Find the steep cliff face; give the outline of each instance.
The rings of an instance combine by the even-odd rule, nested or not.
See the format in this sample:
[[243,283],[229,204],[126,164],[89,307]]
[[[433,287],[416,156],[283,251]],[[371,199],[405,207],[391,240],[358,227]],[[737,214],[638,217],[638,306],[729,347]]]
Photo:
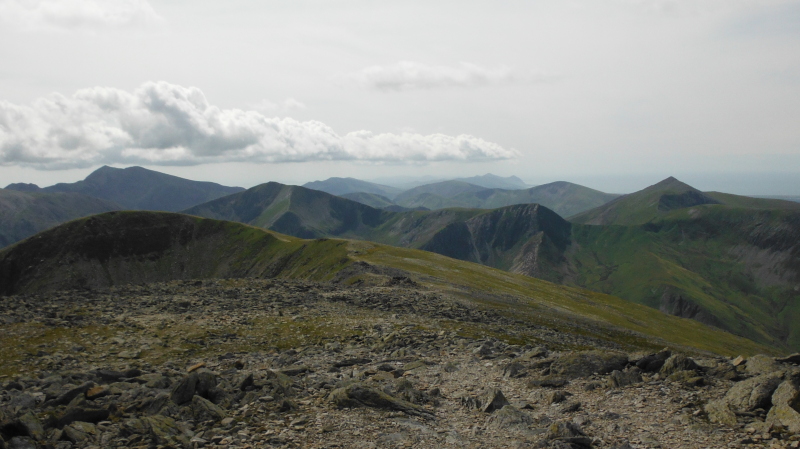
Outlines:
[[571,224],[552,211],[537,204],[524,204],[497,209],[449,225],[434,235],[422,248],[423,249],[459,259],[471,261],[557,282],[561,278],[566,259],[563,255],[571,241]]

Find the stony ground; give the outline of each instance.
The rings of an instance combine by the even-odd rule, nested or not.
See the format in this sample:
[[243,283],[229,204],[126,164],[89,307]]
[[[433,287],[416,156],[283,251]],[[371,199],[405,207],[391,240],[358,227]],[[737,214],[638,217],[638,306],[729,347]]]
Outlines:
[[636,350],[540,327],[534,327],[482,310],[476,310],[398,277],[385,286],[361,288],[282,281],[247,280],[186,282],[117,288],[101,292],[61,292],[45,296],[0,298],[5,313],[0,320],[0,448],[73,447],[379,448],[411,447],[516,448],[539,447],[584,448],[661,448],[800,447],[800,412],[800,355],[778,360],[762,355],[743,360]]

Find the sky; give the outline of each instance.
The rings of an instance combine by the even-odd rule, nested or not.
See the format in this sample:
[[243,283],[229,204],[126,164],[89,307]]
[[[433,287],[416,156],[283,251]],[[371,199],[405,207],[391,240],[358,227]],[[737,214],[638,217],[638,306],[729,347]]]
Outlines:
[[0,185],[29,181],[42,186],[79,180],[102,165],[121,167],[136,165],[184,177],[246,187],[270,181],[298,184],[339,175],[371,180],[400,176],[460,177],[490,173],[516,176],[533,185],[564,179],[618,194],[637,190],[672,175],[701,189],[744,194],[800,195],[800,0],[669,0],[413,1],[366,1],[40,0],[0,0]]

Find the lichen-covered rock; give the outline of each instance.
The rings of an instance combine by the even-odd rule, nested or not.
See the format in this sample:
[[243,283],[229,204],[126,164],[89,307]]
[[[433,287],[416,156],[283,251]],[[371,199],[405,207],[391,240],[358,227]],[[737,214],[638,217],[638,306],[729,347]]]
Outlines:
[[63,434],[66,439],[72,443],[81,445],[96,438],[97,434],[97,429],[95,424],[77,421],[63,428]]
[[762,354],[757,354],[747,359],[745,366],[746,372],[750,375],[758,375],[778,371],[785,368],[772,357]]
[[534,421],[532,417],[528,414],[510,405],[506,405],[501,409],[494,413],[490,421],[490,425],[500,429],[517,427],[526,428],[530,427]]
[[674,354],[667,359],[659,371],[660,374],[667,376],[680,371],[698,371],[702,369],[694,360],[682,354]]
[[481,399],[481,410],[486,413],[490,413],[496,410],[501,410],[505,405],[510,405],[500,389],[494,388],[489,388],[484,393]]
[[637,367],[633,367],[622,371],[616,370],[612,371],[608,378],[608,386],[614,388],[624,387],[627,386],[642,382],[641,369]]
[[592,441],[581,429],[577,424],[569,421],[559,421],[549,425],[546,435],[546,439],[551,441],[564,443],[568,446],[565,447],[582,448],[590,448],[592,445]]
[[766,423],[778,423],[793,433],[800,434],[800,387],[792,380],[786,380],[780,384],[773,394],[771,399],[773,406],[768,413]]
[[741,412],[752,411],[760,408],[766,410],[772,405],[771,399],[773,394],[782,381],[783,375],[783,371],[765,374],[736,383],[726,394],[723,399],[730,406],[732,410]]
[[190,438],[186,430],[180,427],[174,419],[161,415],[155,415],[142,419],[152,436],[158,444],[166,445],[178,443],[185,447],[189,445]]
[[736,415],[730,408],[724,398],[714,400],[710,401],[705,405],[704,409],[708,417],[709,421],[730,426],[735,426],[737,423]]
[[384,392],[374,388],[365,386],[359,383],[355,383],[332,391],[329,396],[329,401],[338,407],[364,407],[362,406],[399,411],[411,415],[429,418],[433,417],[434,413],[424,408],[406,401],[394,397]]

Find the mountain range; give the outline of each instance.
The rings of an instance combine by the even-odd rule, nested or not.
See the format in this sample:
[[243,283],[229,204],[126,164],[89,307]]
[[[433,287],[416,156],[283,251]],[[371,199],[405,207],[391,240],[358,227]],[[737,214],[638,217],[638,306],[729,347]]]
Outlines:
[[[413,285],[423,287],[428,295],[445,296],[457,307],[472,311],[474,324],[458,322],[460,333],[481,325],[482,315],[497,316],[523,323],[529,328],[548,330],[555,342],[560,334],[589,343],[620,348],[656,349],[668,346],[726,354],[769,352],[768,348],[693,321],[670,316],[649,308],[628,303],[618,298],[586,290],[559,286],[548,282],[426,252],[358,241],[334,239],[304,240],[236,223],[163,212],[125,211],[101,214],[73,221],[36,235],[0,252],[0,295],[21,294],[39,294],[68,289],[101,289],[128,284],[147,284],[172,280],[259,278],[301,279],[357,286]],[[441,310],[443,318],[453,312]]]
[[433,211],[390,212],[304,188],[271,183],[185,210],[190,214],[219,219],[238,221],[305,238],[338,237],[368,240],[391,245],[421,249],[559,283],[589,288],[680,316],[692,318],[776,347],[800,347],[800,306],[796,294],[800,281],[800,204],[786,201],[759,199],[711,192],[705,194],[671,177],[642,191],[624,196],[567,220],[542,205],[524,204],[492,209],[445,209]]
[[418,186],[402,191],[393,187],[347,178],[334,178],[305,184],[304,187],[340,196],[377,208],[389,208],[396,211],[408,209],[423,209],[434,210],[459,207],[464,208],[490,209],[517,204],[539,203],[566,217],[580,213],[604,204],[619,196],[606,193],[568,182],[555,182],[529,188],[517,177],[502,178],[488,173],[482,176],[441,181]]
[[73,183],[61,183],[42,188],[35,184],[23,183],[10,184],[4,189],[0,189],[0,248],[4,247],[36,233],[66,221],[102,212],[118,210],[149,210],[178,211],[223,196],[242,191],[242,187],[227,187],[214,183],[189,180],[140,167],[116,168],[104,166],[89,174],[84,180]]
[[[234,221],[305,239],[345,238],[426,251],[564,285],[586,288],[714,326],[776,348],[800,348],[800,261],[800,203],[700,191],[671,177],[640,191],[618,197],[565,182],[519,190],[488,189],[461,181],[446,181],[406,191],[392,198],[377,193],[351,192],[336,196],[317,190],[271,182],[188,207],[182,212],[215,220]],[[71,195],[72,201],[94,201],[92,208],[51,200],[42,204],[60,204],[73,215],[52,215],[48,225],[36,229],[4,211],[0,225],[26,231],[7,232],[6,244],[61,221],[123,207],[78,193],[49,192],[26,186],[15,186],[18,191],[0,190],[1,195],[14,195],[15,202],[0,203],[8,211],[6,204],[34,204],[33,198],[45,198],[49,195]],[[456,208],[410,210],[397,203],[426,196],[449,200],[479,198],[482,206],[499,204],[503,207],[482,208],[468,205]],[[343,180],[340,185],[369,188],[357,180]],[[119,172],[105,170],[109,179]],[[378,202],[376,208],[362,202]],[[566,211],[581,209],[573,215]]]

